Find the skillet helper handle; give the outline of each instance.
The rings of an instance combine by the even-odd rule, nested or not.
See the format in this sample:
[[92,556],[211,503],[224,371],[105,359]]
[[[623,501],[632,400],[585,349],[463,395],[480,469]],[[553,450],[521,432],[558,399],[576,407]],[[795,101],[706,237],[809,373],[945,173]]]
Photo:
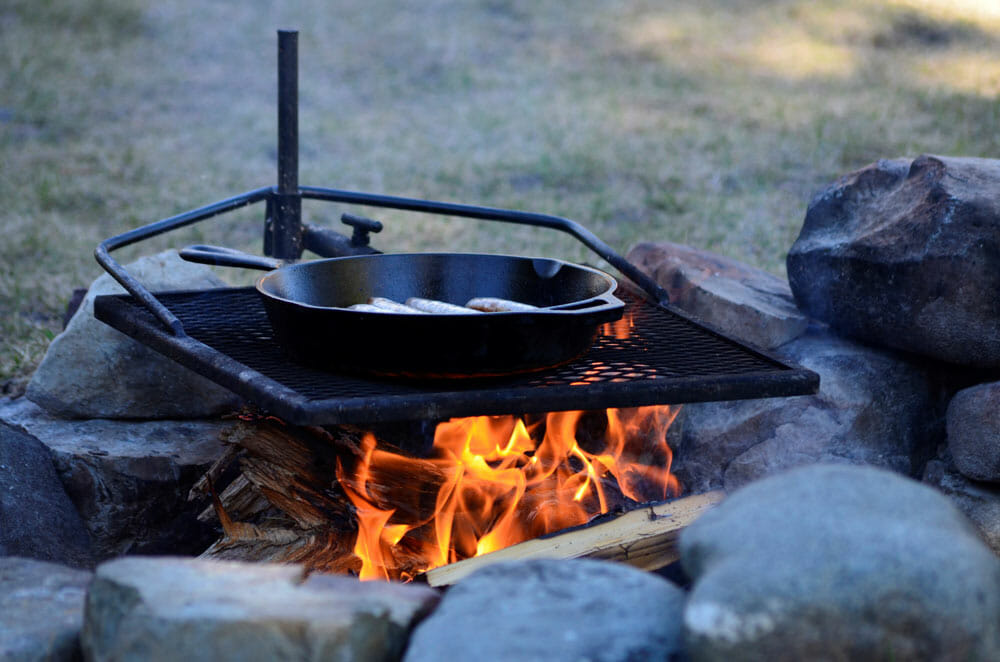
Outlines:
[[282,261],[271,258],[252,255],[224,247],[208,245],[192,245],[180,250],[179,254],[182,259],[191,262],[210,265],[245,268],[267,271],[274,270],[284,265]]
[[544,310],[557,311],[585,311],[590,312],[599,310],[605,308],[609,309],[620,308],[624,306],[623,302],[611,293],[607,293],[587,299],[548,307]]

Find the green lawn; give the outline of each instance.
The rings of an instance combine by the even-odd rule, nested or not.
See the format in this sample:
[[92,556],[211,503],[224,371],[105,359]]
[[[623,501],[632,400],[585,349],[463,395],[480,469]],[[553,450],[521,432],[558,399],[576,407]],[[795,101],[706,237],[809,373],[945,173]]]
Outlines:
[[[300,29],[300,182],[554,213],[579,220],[623,253],[638,240],[670,240],[716,251],[782,275],[784,255],[796,236],[811,195],[838,176],[881,157],[914,156],[922,152],[977,156],[997,155],[1000,76],[1000,12],[974,0],[577,0],[429,0],[419,3],[356,1],[154,3],[150,0],[8,0],[0,6],[0,276],[0,383],[15,389],[41,359],[73,288],[85,286],[101,272],[91,255],[100,239],[163,217],[275,181],[275,29]],[[587,258],[572,241],[538,231],[355,208],[388,222],[378,244],[385,249],[468,249]],[[123,259],[197,240],[259,250],[262,211],[256,209],[123,252]],[[333,223],[345,207],[306,205],[308,221]]]

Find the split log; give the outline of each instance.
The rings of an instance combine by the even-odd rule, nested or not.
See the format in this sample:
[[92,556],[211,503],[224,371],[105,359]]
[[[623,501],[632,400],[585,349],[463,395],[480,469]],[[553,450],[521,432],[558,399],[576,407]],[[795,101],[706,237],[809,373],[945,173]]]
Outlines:
[[493,552],[429,570],[423,576],[432,587],[445,586],[455,583],[479,568],[505,561],[544,558],[566,559],[575,558],[593,558],[620,561],[645,570],[656,570],[678,560],[676,542],[680,531],[724,498],[724,491],[717,490],[633,510],[608,521],[601,521],[548,536],[527,541]]
[[[342,466],[346,475],[353,475],[364,454],[361,442],[364,432],[350,425],[327,428],[290,426],[268,417],[236,423],[221,439],[230,446],[223,456],[193,488],[189,499],[212,494],[214,503],[199,516],[205,522],[218,518],[225,535],[203,552],[201,557],[232,560],[303,563],[309,570],[333,572],[358,572],[362,562],[352,554],[357,528],[354,509],[336,478],[337,466]],[[373,470],[372,496],[381,506],[390,506],[406,516],[432,505],[443,477],[435,464],[410,457],[410,461],[419,462],[422,484],[414,485],[410,471],[393,470],[391,461],[384,470]],[[233,472],[233,464],[238,465],[238,475],[216,496],[213,489],[223,475]],[[379,448],[402,457],[408,455],[394,445],[380,442]]]
[[[231,446],[192,491],[191,499],[209,492],[214,504],[200,515],[206,521],[216,516],[222,525],[224,535],[200,555],[205,558],[279,562],[302,562],[312,569],[334,572],[355,572],[361,567],[352,550],[356,529],[353,512],[343,492],[338,489],[335,474],[338,463],[352,468],[361,454],[360,433],[352,428],[337,429],[335,434],[323,429],[287,426],[274,419],[238,423],[222,437]],[[224,473],[231,471],[233,462],[238,465],[239,475],[218,495],[213,486]]]

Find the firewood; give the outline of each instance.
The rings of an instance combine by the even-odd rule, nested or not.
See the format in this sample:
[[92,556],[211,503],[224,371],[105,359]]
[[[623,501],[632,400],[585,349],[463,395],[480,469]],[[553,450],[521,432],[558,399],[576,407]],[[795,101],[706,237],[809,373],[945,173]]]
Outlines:
[[225,450],[215,462],[211,465],[204,475],[193,485],[189,492],[187,499],[189,501],[199,499],[209,494],[209,483],[217,484],[222,473],[227,470],[236,459],[242,451],[241,447],[231,444],[226,446]]
[[608,521],[600,521],[564,532],[527,541],[493,552],[429,570],[423,576],[432,587],[452,585],[479,568],[505,561],[540,558],[595,558],[619,561],[647,570],[656,570],[677,560],[676,541],[681,530],[724,498],[724,491],[711,491],[633,510]]
[[[224,438],[239,451],[228,453],[229,461],[238,465],[240,475],[220,493],[212,513],[223,523],[224,536],[202,554],[209,558],[302,563],[312,570],[358,573],[362,563],[353,550],[358,530],[356,512],[344,489],[360,490],[353,482],[368,453],[389,453],[368,468],[363,490],[376,508],[395,511],[402,521],[417,521],[433,509],[439,489],[448,477],[437,461],[415,458],[381,439],[373,451],[360,430],[347,426],[326,429],[287,426],[276,420],[260,419],[237,424]],[[618,560],[651,570],[676,560],[675,542],[680,530],[723,497],[720,491],[644,506],[609,520],[609,514],[590,524],[428,571],[421,577],[434,586],[451,584],[478,567],[503,560],[541,557],[558,558],[590,557]],[[434,533],[433,527],[421,524],[392,548],[393,566],[400,576],[411,577],[426,566],[422,547]],[[603,477],[605,496],[612,511],[628,502],[610,477]],[[219,463],[203,481],[209,490],[217,477],[233,472]],[[541,492],[531,495],[541,509],[546,494]],[[459,558],[475,550],[457,550]]]
[[[283,562],[306,561],[310,568],[340,572],[357,571],[361,564],[351,553],[356,531],[353,513],[346,498],[336,484],[335,472],[338,462],[353,467],[360,455],[360,433],[350,428],[332,430],[287,426],[276,420],[262,419],[238,423],[222,436],[238,453],[227,452],[226,458],[237,461],[240,473],[218,496],[201,518],[216,516],[223,527],[224,536],[201,554],[206,558]],[[216,463],[202,481],[209,491],[213,480],[229,468]]]
[[[271,505],[256,486],[252,483],[241,473],[218,495],[228,513],[236,520],[248,520],[269,509]],[[199,521],[207,523],[217,518],[217,512],[213,506],[209,504],[198,516]]]

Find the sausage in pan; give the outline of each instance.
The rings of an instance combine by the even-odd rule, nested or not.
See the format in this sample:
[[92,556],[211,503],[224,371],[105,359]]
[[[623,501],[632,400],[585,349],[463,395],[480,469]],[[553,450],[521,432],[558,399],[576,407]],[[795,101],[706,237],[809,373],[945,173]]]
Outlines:
[[415,297],[411,297],[406,300],[406,305],[428,313],[449,314],[478,314],[482,312],[480,311],[440,301]]
[[427,312],[407,305],[402,304],[391,299],[380,297],[372,297],[368,299],[368,304],[376,307],[385,311],[391,312],[415,314],[423,314]]
[[469,300],[466,304],[466,307],[485,312],[526,312],[538,310],[536,306],[506,299],[491,297],[477,297]]

